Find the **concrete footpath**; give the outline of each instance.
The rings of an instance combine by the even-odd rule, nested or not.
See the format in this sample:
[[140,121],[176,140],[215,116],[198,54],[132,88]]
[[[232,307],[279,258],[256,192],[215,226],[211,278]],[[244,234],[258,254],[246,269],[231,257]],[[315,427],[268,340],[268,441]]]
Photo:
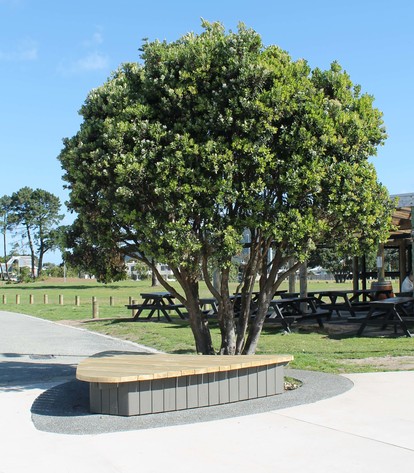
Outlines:
[[369,373],[338,376],[289,370],[290,374],[302,380],[305,384],[299,389],[262,401],[237,403],[230,406],[159,415],[125,418],[89,414],[87,408],[87,390],[85,384],[75,380],[76,363],[95,353],[108,350],[146,352],[147,348],[132,343],[14,313],[0,312],[0,473],[69,473],[78,472],[101,473],[158,472],[167,471],[180,473],[209,472],[319,472],[412,472],[414,467],[414,372]]

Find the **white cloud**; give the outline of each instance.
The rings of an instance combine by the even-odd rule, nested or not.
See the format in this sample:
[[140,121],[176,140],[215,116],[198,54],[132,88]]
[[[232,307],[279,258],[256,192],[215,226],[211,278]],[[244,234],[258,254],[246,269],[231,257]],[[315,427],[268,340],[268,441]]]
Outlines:
[[30,39],[26,39],[21,41],[16,45],[7,50],[0,50],[0,60],[6,61],[23,62],[30,61],[34,61],[38,59],[38,47],[36,42]]
[[80,71],[91,71],[100,70],[104,69],[108,67],[109,63],[108,57],[98,52],[95,52],[90,54],[85,57],[78,60],[75,64],[76,68]]
[[58,69],[61,74],[66,75],[80,74],[80,73],[97,71],[106,69],[109,65],[109,58],[105,55],[98,52],[93,52],[75,61],[68,63],[61,63]]
[[96,31],[92,36],[91,38],[84,41],[83,44],[85,47],[89,48],[97,46],[103,43],[104,40],[103,37],[102,33],[100,31]]
[[84,53],[77,59],[67,60],[59,65],[58,68],[59,73],[66,75],[71,75],[91,72],[103,70],[107,69],[109,66],[109,57],[100,51],[99,47],[104,41],[101,27],[97,27],[95,31],[90,38],[82,42],[81,45]]

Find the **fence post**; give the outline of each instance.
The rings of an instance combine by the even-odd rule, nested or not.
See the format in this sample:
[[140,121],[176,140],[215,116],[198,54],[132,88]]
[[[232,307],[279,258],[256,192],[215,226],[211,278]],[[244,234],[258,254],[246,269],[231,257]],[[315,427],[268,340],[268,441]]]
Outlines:
[[16,305],[19,305],[20,303],[20,295],[16,294]]
[[63,295],[59,295],[59,305],[63,305]]
[[92,297],[92,318],[95,319],[99,318],[99,308],[98,304],[97,299],[96,297]]
[[45,305],[49,304],[48,303],[48,295],[46,294],[44,294],[43,299]]

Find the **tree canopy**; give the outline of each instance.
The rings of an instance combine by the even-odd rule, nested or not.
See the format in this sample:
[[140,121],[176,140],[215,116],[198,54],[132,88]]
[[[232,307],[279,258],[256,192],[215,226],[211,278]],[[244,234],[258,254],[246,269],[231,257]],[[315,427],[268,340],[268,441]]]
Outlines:
[[[84,253],[90,254],[87,265],[98,270],[100,278],[113,277],[121,271],[123,255],[138,257],[156,272],[154,260],[169,264],[182,288],[179,293],[158,275],[162,284],[187,306],[198,353],[254,353],[270,302],[281,281],[299,266],[320,242],[328,243],[347,254],[356,254],[386,239],[389,228],[391,203],[387,191],[377,180],[375,169],[368,159],[386,139],[381,112],[373,106],[373,97],[362,92],[335,61],[328,70],[311,69],[305,60],[293,61],[286,52],[275,46],[265,47],[256,32],[240,24],[238,32],[226,32],[221,24],[204,22],[202,34],[188,34],[174,42],[146,41],[142,46],[142,62],[123,64],[104,85],[90,92],[81,110],[83,121],[77,134],[64,140],[64,148],[59,156],[70,193],[70,208],[78,214],[70,238],[72,258],[82,259]],[[222,343],[218,349],[212,346],[207,321],[198,305],[198,282],[202,277],[218,301]],[[232,258],[243,252],[243,235],[247,235],[248,249],[238,298],[233,298],[229,289],[229,274]],[[260,287],[253,320],[250,316],[254,285]],[[213,285],[211,267],[220,272],[220,286]],[[286,263],[293,258],[296,263],[287,270]]]
[[[10,226],[20,232],[22,236],[26,238],[30,249],[31,259],[31,271],[32,277],[40,276],[42,270],[44,254],[48,251],[57,247],[57,231],[56,227],[63,217],[63,215],[59,214],[61,206],[59,198],[51,193],[42,189],[36,189],[34,190],[29,187],[24,187],[11,195],[8,210],[8,219]],[[35,268],[36,263],[36,257],[38,270],[36,274]]]

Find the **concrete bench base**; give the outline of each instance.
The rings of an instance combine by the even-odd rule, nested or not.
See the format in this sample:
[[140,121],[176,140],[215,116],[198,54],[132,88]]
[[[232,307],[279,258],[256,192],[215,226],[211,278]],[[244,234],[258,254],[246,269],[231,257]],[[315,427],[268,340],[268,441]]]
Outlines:
[[[140,355],[121,353],[89,358],[79,365],[77,371],[77,378],[90,383],[90,412],[114,415],[129,416],[172,411],[217,405],[279,394],[284,391],[284,366],[294,358],[289,355],[257,356],[212,356],[172,355]],[[120,376],[114,376],[118,366],[120,370]]]

